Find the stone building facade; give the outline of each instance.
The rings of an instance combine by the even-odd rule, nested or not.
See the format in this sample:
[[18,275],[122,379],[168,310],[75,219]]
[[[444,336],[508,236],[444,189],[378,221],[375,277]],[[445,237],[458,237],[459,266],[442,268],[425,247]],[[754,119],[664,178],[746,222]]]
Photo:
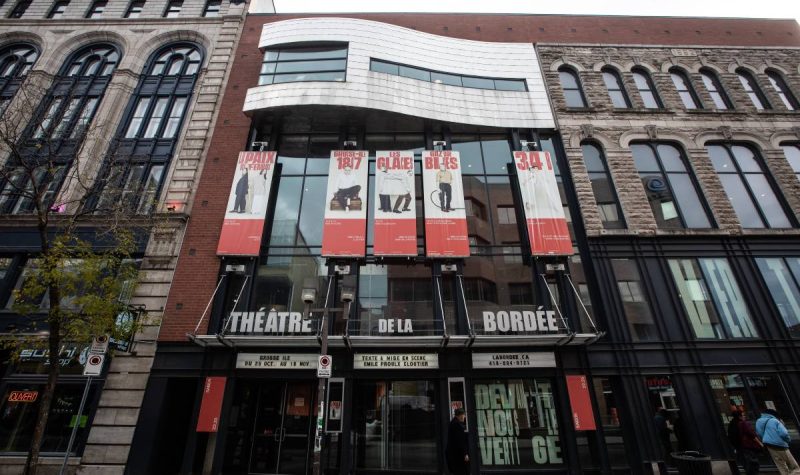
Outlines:
[[[42,108],[32,106],[53,96],[51,86],[70,77],[65,68],[80,55],[97,47],[109,52],[109,71],[93,75],[107,80],[107,84],[89,117],[93,133],[87,137],[79,163],[85,164],[90,175],[108,174],[109,158],[118,152],[113,148],[135,141],[138,146],[164,145],[157,155],[139,152],[141,166],[150,173],[147,183],[131,189],[134,195],[150,193],[154,202],[151,210],[163,224],[145,240],[135,254],[140,260],[140,279],[129,304],[141,312],[142,324],[129,353],[117,351],[100,378],[95,377],[85,413],[89,421],[79,432],[69,464],[80,473],[104,474],[123,473],[154,355],[161,319],[199,175],[205,161],[209,138],[214,127],[245,13],[245,2],[197,1],[171,2],[160,0],[143,2],[74,0],[65,2],[34,1],[30,2],[4,2],[0,8],[0,52],[7,62],[14,49],[21,46],[35,52],[29,70],[15,79],[21,82],[15,94],[9,94],[5,110],[23,125],[41,120],[34,115]],[[25,437],[30,437],[31,416],[7,401],[10,390],[36,390],[45,377],[23,373],[13,364],[3,366],[2,392],[6,427],[16,428],[4,431],[0,467],[3,473],[17,473],[25,459]],[[0,252],[5,266],[0,293],[7,300],[29,260],[34,258],[37,247],[35,223],[23,212],[6,209],[0,219]],[[41,463],[58,471],[69,435],[68,423],[61,419],[52,423],[67,426],[48,429]],[[63,404],[59,411],[76,411],[85,378],[65,369],[54,405]],[[154,93],[170,101],[172,123],[159,128],[155,118],[164,118],[163,107],[154,106],[143,119],[135,108]],[[167,82],[177,73],[188,86],[164,92],[148,90],[145,79]],[[25,325],[24,320],[10,311],[3,300],[4,333],[14,324]],[[150,120],[155,132],[128,133],[136,120]],[[178,69],[165,71],[157,65],[163,59]],[[70,111],[60,110],[62,121],[68,122]],[[65,187],[59,190],[63,197],[74,191]],[[140,178],[131,172],[129,182]],[[78,75],[93,76],[85,70]]]

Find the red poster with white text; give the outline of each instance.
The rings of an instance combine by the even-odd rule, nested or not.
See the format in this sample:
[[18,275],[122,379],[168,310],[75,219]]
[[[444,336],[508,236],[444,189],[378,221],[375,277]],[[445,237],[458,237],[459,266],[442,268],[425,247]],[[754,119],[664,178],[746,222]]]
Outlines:
[[376,166],[375,189],[373,198],[374,206],[374,256],[417,256],[417,248],[414,155],[412,151],[376,151]]
[[206,377],[197,425],[196,432],[217,432],[219,427],[219,422],[226,383],[226,377]]
[[423,196],[425,215],[425,241],[427,257],[453,258],[466,257],[470,254],[464,196],[459,151],[424,151],[422,156]]
[[587,379],[585,375],[567,375],[566,379],[569,399],[572,412],[574,427],[576,431],[584,431],[597,430],[592,408]]
[[325,206],[322,245],[322,255],[326,257],[364,257],[366,250],[367,194],[368,172],[368,155],[367,151],[342,150],[331,151]]
[[259,255],[275,163],[276,152],[240,152],[233,181],[231,187],[225,216],[218,244],[217,255],[246,256],[255,256]]
[[535,152],[514,151],[514,157],[526,220],[532,255],[573,255],[572,243],[561,201],[552,160],[548,152]]

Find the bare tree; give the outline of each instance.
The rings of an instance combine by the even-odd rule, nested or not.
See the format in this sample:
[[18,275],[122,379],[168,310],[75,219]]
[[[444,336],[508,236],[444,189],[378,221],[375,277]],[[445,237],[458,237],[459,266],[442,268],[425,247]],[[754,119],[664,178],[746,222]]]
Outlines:
[[101,123],[96,125],[91,123],[98,101],[89,104],[84,97],[75,100],[68,92],[58,97],[48,96],[45,90],[27,81],[0,119],[0,212],[17,225],[33,227],[38,231],[38,255],[29,262],[12,297],[14,310],[26,316],[29,324],[4,342],[16,356],[22,347],[47,349],[47,384],[40,396],[38,413],[24,473],[35,475],[42,442],[60,370],[60,349],[64,343],[86,343],[94,336],[109,334],[113,337],[121,337],[120,333],[136,331],[128,325],[119,325],[119,316],[124,314],[127,301],[119,296],[130,292],[138,271],[133,259],[137,245],[157,224],[151,213],[155,196],[143,198],[141,189],[117,182],[123,178],[107,166],[115,149],[111,127]]

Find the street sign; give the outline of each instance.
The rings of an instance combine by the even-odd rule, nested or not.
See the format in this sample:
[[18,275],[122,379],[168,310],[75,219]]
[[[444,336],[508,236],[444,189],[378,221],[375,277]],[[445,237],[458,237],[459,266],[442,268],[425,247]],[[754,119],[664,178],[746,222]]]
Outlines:
[[105,357],[104,355],[100,354],[92,354],[90,353],[85,364],[83,374],[85,376],[98,376],[101,374]]
[[332,357],[329,355],[320,355],[318,360],[317,373],[317,378],[327,378],[331,377],[332,369]]
[[107,352],[109,344],[109,339],[108,335],[100,335],[92,338],[92,343],[90,349],[90,353],[99,354],[104,354]]

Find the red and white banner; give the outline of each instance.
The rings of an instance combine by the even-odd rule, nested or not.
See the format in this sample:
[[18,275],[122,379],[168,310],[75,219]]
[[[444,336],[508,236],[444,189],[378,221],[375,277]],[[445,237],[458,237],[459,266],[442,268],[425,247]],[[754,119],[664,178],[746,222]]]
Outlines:
[[366,245],[368,163],[368,153],[364,151],[339,150],[331,152],[325,206],[322,246],[322,255],[328,257],[365,257]]
[[196,432],[217,432],[219,427],[219,422],[226,383],[226,377],[206,377],[197,425]]
[[423,196],[425,215],[425,240],[427,257],[468,257],[470,253],[459,151],[424,151],[422,156]]
[[275,165],[276,152],[255,152],[240,152],[237,162],[236,170],[230,192],[225,217],[218,244],[217,255],[248,256],[258,256],[259,254]]
[[596,425],[593,413],[586,375],[567,375],[566,379],[569,399],[572,412],[574,427],[576,431],[587,431],[596,430]]
[[413,151],[376,151],[376,169],[374,199],[374,256],[417,256],[416,210],[415,193],[414,158]]
[[566,219],[562,205],[552,161],[548,152],[533,152],[515,151],[514,156],[530,242],[531,251],[532,255],[573,255],[573,250]]

